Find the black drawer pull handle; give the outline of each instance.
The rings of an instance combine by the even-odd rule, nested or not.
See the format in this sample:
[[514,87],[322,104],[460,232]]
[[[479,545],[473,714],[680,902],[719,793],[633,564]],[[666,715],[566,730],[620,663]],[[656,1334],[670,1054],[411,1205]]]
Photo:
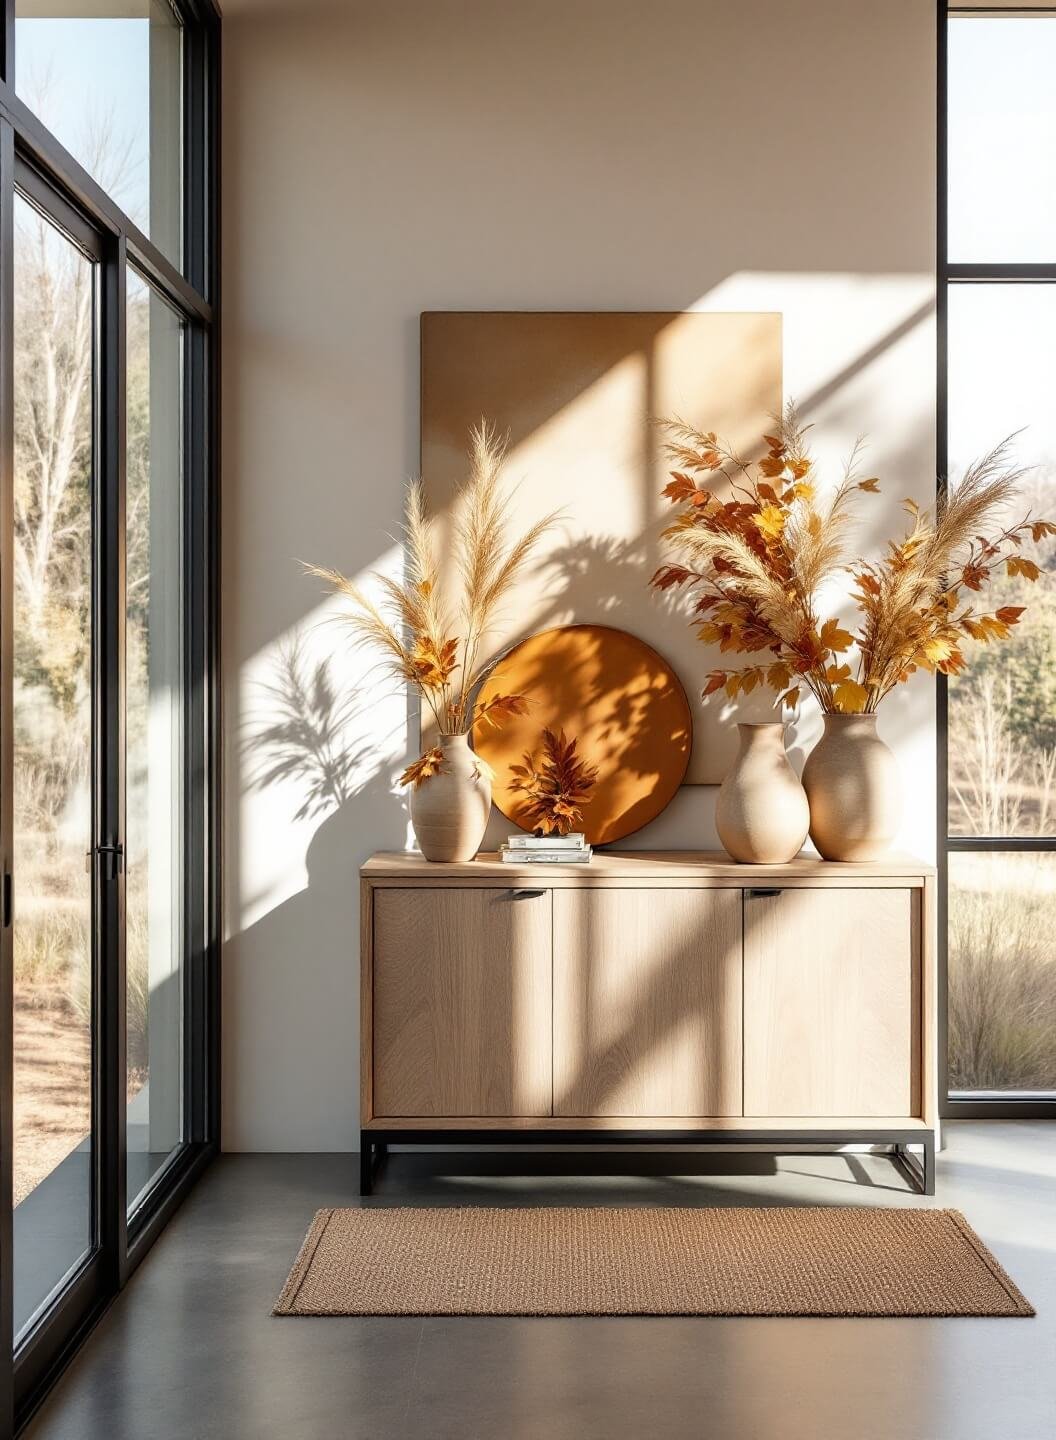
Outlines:
[[751,888],[746,890],[746,897],[750,899],[757,898],[764,898],[777,897],[782,893],[780,889],[776,888]]
[[541,897],[546,893],[544,889],[537,889],[515,888],[510,891],[513,900],[537,898]]

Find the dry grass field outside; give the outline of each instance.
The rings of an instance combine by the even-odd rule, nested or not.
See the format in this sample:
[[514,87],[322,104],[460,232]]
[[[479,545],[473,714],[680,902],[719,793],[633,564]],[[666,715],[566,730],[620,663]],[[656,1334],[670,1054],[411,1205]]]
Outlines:
[[[950,1087],[955,1090],[1056,1090],[1056,855],[1043,853],[953,853],[949,857],[948,951]],[[1012,682],[985,674],[969,689],[951,687],[950,728],[950,828],[952,834],[1025,838],[1052,836],[1056,827],[1056,747],[1031,742],[1018,723]]]
[[16,1206],[87,1137],[90,1131],[90,1031],[60,990],[22,991],[16,997],[14,1020],[14,1202]]
[[[18,1204],[89,1136],[91,1123],[91,1005],[89,983],[89,909],[82,865],[76,868],[52,835],[19,833],[27,872],[22,878],[15,925],[14,1084],[14,1205]],[[128,962],[130,979],[128,998],[129,1057],[126,1095],[131,1101],[147,1079],[147,1028],[146,935],[134,889],[129,900]]]
[[1056,854],[983,854],[953,853],[949,861],[949,1058],[951,1090],[1056,1090]]

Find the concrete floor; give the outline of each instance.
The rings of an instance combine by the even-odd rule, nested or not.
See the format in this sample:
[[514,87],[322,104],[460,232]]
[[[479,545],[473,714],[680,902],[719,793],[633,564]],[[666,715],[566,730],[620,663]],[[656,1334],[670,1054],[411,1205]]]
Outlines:
[[[882,1320],[598,1318],[274,1319],[269,1313],[316,1207],[358,1204],[356,1156],[228,1156],[205,1176],[26,1432],[34,1440],[457,1440],[668,1440],[707,1436],[738,1440],[1054,1440],[1056,1428],[1056,1124],[1025,1122],[950,1124],[934,1202],[910,1193],[890,1162],[881,1157],[635,1156],[636,1176],[620,1174],[620,1160],[579,1155],[571,1162],[594,1173],[571,1176],[564,1156],[395,1155],[371,1203],[828,1204],[953,1206],[963,1211],[1037,1308],[1036,1320]],[[512,1179],[497,1174],[496,1160],[515,1169]]]

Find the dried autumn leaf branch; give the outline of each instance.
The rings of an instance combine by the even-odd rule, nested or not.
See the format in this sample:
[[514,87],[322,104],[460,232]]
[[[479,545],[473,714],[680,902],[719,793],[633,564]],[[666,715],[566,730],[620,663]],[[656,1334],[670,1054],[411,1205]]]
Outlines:
[[[857,492],[878,493],[876,477],[859,478],[860,442],[852,453],[835,492],[825,505],[817,500],[813,462],[796,409],[790,404],[765,442],[768,453],[753,466],[742,461],[712,432],[702,433],[678,419],[664,423],[667,454],[677,466],[664,492],[679,512],[664,533],[675,558],[658,569],[650,582],[658,589],[684,588],[694,594],[693,616],[699,638],[727,653],[766,653],[766,660],[737,669],[716,669],[709,673],[703,696],[723,690],[731,700],[764,684],[777,692],[779,705],[795,706],[805,685],[825,712],[872,712],[892,689],[920,669],[954,674],[964,666],[963,642],[970,639],[985,643],[1006,637],[1025,607],[1007,606],[981,613],[965,592],[979,592],[999,568],[1033,582],[1039,567],[1018,552],[1028,538],[1035,542],[1056,533],[1053,523],[1028,516],[1010,527],[1002,522],[1025,474],[1010,461],[1010,441],[1003,442],[969,468],[959,486],[943,495],[932,513],[905,501],[912,524],[903,540],[891,542],[880,561],[846,558],[846,529]],[[852,598],[859,615],[857,633],[816,612],[821,582],[843,569],[854,578]],[[698,477],[723,475],[733,498],[721,501]]]
[[533,828],[547,834],[566,835],[582,818],[581,806],[588,797],[598,778],[597,768],[577,755],[577,738],[568,739],[562,729],[558,734],[546,728],[543,733],[543,754],[538,766],[530,752],[523,753],[523,765],[511,765],[511,791],[525,796],[529,802],[527,813]]
[[[355,643],[377,651],[384,669],[393,680],[415,686],[429,710],[441,735],[467,734],[479,720],[494,727],[526,711],[528,702],[523,695],[500,694],[483,703],[478,700],[480,687],[501,656],[482,659],[484,643],[501,604],[521,575],[543,535],[557,522],[557,511],[546,516],[511,540],[507,523],[512,493],[502,479],[508,444],[484,420],[470,432],[469,475],[455,497],[454,554],[461,593],[456,607],[442,594],[435,545],[420,479],[409,487],[403,530],[405,562],[401,581],[376,573],[371,578],[382,594],[377,604],[361,587],[338,571],[309,564],[304,569],[348,603],[337,618],[349,630]],[[409,767],[399,783],[417,785],[437,771],[432,750]]]
[[401,775],[398,782],[401,786],[412,785],[416,790],[426,780],[439,773],[443,768],[443,751],[437,746],[429,749],[407,767]]

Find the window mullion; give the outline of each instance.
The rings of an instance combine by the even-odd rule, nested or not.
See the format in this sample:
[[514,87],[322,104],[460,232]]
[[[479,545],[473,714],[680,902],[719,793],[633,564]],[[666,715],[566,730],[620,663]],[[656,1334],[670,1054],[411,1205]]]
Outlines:
[[[100,345],[97,460],[100,494],[97,515],[99,529],[97,614],[98,653],[97,702],[100,752],[96,762],[97,800],[101,826],[127,852],[125,805],[125,640],[126,308],[127,250],[120,236],[109,244],[100,271]],[[100,1109],[100,1240],[115,1289],[125,1277],[127,1235],[124,1199],[126,1188],[126,1085],[125,868],[122,864],[116,882],[103,888],[96,925],[97,945],[106,962],[99,977],[100,1034],[97,1039],[98,1102]]]

